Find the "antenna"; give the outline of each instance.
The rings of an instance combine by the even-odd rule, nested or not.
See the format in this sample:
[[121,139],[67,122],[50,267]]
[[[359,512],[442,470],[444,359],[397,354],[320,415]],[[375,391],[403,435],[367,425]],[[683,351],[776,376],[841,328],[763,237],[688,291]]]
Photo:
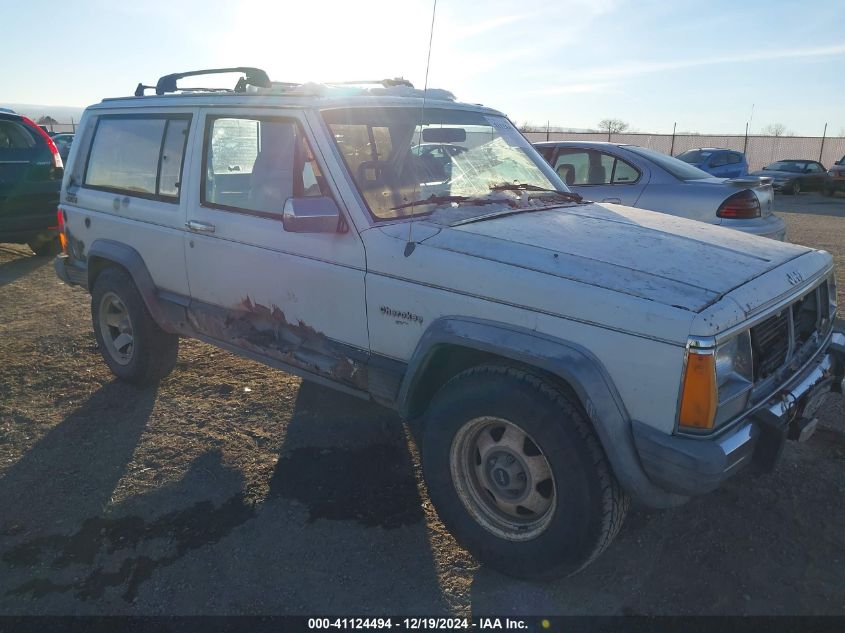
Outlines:
[[[425,103],[426,99],[430,60],[436,11],[437,0],[433,0],[433,5],[428,52],[421,109],[420,123],[418,137],[418,146],[422,141],[422,130],[424,122]],[[412,240],[412,229],[414,221],[413,216],[409,223],[408,237],[404,251],[404,256],[408,257],[414,252],[416,244]],[[414,196],[416,197],[417,186],[415,183]]]

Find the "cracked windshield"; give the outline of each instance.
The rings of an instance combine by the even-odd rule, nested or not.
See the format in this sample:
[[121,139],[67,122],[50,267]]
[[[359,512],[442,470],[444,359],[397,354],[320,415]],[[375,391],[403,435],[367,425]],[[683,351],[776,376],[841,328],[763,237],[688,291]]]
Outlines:
[[482,113],[444,109],[396,108],[355,108],[325,111],[323,115],[358,188],[376,220],[429,214],[436,210],[449,213],[451,219],[487,213],[497,206],[509,208],[528,204],[537,205],[540,199],[567,189],[556,179],[554,183],[541,167],[541,159],[506,118]]

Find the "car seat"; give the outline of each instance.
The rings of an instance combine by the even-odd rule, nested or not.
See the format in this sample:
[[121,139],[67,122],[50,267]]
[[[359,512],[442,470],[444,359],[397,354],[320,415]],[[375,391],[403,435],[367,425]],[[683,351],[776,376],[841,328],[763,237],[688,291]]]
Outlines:
[[563,163],[556,166],[556,171],[559,176],[565,183],[568,186],[574,185],[575,181],[575,169],[574,165],[570,164],[565,164]]

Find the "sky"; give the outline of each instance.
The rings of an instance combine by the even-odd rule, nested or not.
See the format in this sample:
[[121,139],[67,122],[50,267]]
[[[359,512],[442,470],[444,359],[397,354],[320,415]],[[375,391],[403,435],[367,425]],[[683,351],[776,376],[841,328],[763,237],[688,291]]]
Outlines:
[[[777,0],[688,1],[610,0],[437,0],[427,85],[451,90],[460,100],[488,105],[506,113],[516,123],[595,129],[602,118],[619,118],[640,132],[687,131],[705,133],[743,133],[747,122],[752,134],[775,122],[798,135],[819,136],[828,122],[828,135],[845,135],[845,0],[811,3]],[[160,75],[192,69],[243,65],[264,68],[273,79],[283,81],[339,81],[404,76],[420,88],[424,83],[434,0],[276,0],[102,0],[28,1],[5,13],[0,56],[0,106],[10,103],[84,106],[107,97],[131,94],[138,81],[153,85]]]

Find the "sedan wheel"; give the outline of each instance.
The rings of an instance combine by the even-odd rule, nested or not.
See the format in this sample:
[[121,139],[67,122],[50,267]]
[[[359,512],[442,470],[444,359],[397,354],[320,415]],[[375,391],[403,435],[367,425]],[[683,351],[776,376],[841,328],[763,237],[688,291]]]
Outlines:
[[798,195],[801,191],[801,184],[799,180],[795,180],[792,185],[791,190],[792,195]]

